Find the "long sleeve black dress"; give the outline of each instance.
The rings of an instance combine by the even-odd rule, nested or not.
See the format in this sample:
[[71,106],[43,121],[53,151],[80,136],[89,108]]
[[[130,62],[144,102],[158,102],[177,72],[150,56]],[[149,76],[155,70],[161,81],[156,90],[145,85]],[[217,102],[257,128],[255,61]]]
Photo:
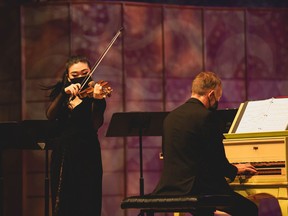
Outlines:
[[50,118],[59,120],[60,135],[54,141],[54,148],[52,152],[51,165],[51,185],[53,216],[101,216],[102,194],[102,166],[101,151],[97,133],[98,129],[103,125],[104,113],[106,107],[106,103],[105,99],[84,98],[82,102],[72,110],[67,107],[68,96],[64,92],[60,92],[48,109],[47,114]]

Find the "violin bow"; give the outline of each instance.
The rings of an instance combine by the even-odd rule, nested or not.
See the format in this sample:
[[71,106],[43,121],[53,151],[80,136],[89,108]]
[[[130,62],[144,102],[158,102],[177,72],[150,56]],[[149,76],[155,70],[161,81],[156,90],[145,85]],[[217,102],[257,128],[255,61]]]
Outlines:
[[85,85],[89,79],[93,74],[98,66],[105,56],[116,40],[123,30],[125,28],[121,27],[112,39],[104,51],[93,66],[91,71],[87,77],[81,84],[79,91],[83,90],[82,89]]

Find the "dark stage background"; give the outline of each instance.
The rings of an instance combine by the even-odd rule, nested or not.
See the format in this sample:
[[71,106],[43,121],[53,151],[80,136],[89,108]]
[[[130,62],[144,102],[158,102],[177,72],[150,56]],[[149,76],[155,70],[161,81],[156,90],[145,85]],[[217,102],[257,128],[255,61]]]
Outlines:
[[[113,113],[118,112],[143,111],[147,112],[170,111],[190,97],[191,80],[199,71],[208,70],[216,72],[223,80],[224,90],[219,109],[238,108],[241,103],[247,100],[257,100],[288,95],[288,28],[287,24],[288,12],[286,1],[149,1],[144,2],[120,1],[7,1],[1,0],[0,5],[0,46],[2,53],[0,60],[0,83],[1,87],[0,122],[45,119],[45,111],[47,104],[47,93],[40,89],[40,85],[49,85],[61,78],[64,68],[64,63],[69,55],[78,53],[87,55],[93,62],[97,60],[119,28],[123,26],[125,30],[117,40],[96,70],[93,78],[108,80],[114,90],[112,97],[107,99],[108,106],[105,116],[105,123],[99,134],[102,148],[104,171],[103,200],[103,216],[130,216],[138,214],[134,211],[123,212],[120,208],[120,202],[126,196],[139,194],[139,137],[113,138],[105,136]],[[4,216],[37,216],[44,215],[44,152],[37,150],[5,150],[3,154],[4,196]],[[162,163],[158,156],[161,151],[161,137],[150,136],[143,139],[143,160],[145,193],[151,192],[159,179]]]

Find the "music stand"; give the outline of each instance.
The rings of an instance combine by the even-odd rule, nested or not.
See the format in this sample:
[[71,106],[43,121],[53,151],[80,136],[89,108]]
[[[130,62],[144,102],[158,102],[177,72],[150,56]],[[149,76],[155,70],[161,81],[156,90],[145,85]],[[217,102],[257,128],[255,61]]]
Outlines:
[[52,144],[49,142],[55,137],[59,130],[56,121],[42,120],[26,120],[19,122],[6,122],[0,123],[0,134],[2,138],[0,148],[0,216],[3,212],[3,205],[2,201],[3,197],[3,182],[1,157],[2,155],[2,150],[9,149],[35,150],[45,150],[45,206],[44,212],[45,216],[49,216],[49,158],[48,151],[52,149]]
[[106,135],[108,137],[118,137],[135,136],[139,136],[139,146],[140,168],[140,196],[144,195],[144,186],[143,169],[142,146],[142,136],[162,136],[162,126],[164,118],[167,116],[168,112],[124,112],[120,113],[113,113]]
[[44,216],[49,216],[49,193],[50,189],[49,172],[49,150],[52,150],[53,148],[52,140],[56,137],[59,132],[59,127],[57,121],[41,120],[25,120],[21,122],[22,136],[22,140],[24,140],[26,144],[26,148],[30,149],[29,148],[28,144],[36,146],[35,149],[42,150],[46,151],[45,152],[45,183],[44,189],[45,199]]

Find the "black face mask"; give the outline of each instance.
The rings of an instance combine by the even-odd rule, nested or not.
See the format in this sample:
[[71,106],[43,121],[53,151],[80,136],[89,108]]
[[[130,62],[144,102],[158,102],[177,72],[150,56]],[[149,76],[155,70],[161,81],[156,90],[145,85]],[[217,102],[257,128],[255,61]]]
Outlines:
[[[217,102],[216,97],[215,99],[215,103],[211,106],[210,98],[208,96],[209,102],[209,108],[207,108],[211,111],[216,111],[218,108],[218,100]],[[214,98],[215,96],[214,94]]]
[[[84,77],[79,77],[71,79],[70,80],[71,83],[74,84],[78,83],[82,84],[84,81],[85,80],[87,79],[87,76],[82,76]],[[93,78],[89,77],[87,82],[85,84],[84,89],[87,85],[88,87],[88,83],[93,80],[91,79]]]
[[209,109],[211,111],[216,111],[218,108],[218,101],[216,101],[213,106],[210,106]]

